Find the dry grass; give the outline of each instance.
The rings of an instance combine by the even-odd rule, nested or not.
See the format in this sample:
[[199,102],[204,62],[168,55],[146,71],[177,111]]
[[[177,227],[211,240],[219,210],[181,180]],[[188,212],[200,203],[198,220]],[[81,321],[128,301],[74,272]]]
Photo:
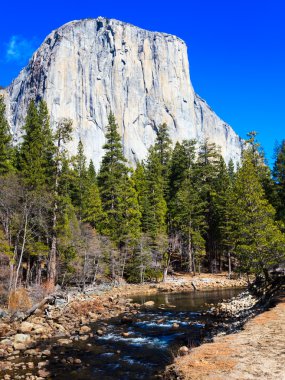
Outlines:
[[86,316],[87,318],[89,312],[94,312],[103,311],[104,309],[103,304],[102,306],[102,301],[98,300],[93,300],[89,301],[83,301],[73,302],[70,306],[73,312],[81,316]]
[[174,365],[175,373],[180,373],[182,379],[189,380],[221,380],[262,379],[266,380],[285,379],[285,370],[283,365],[285,358],[285,300],[283,299],[277,306],[262,314],[254,318],[245,325],[244,330],[240,331],[239,333],[215,338],[214,343],[205,344],[192,350],[190,354],[186,356],[177,358]]
[[233,351],[227,343],[210,343],[197,348],[192,351],[190,355],[178,358],[176,363],[179,368],[179,370],[183,373],[185,380],[203,380],[206,376],[210,376],[217,371],[222,372],[231,370],[236,365],[236,361],[231,358],[230,357]]
[[11,291],[9,295],[8,302],[8,307],[9,311],[13,312],[20,311],[25,311],[32,307],[32,303],[27,290],[23,288],[18,288],[18,289]]
[[45,280],[47,281],[43,282],[41,286],[43,290],[44,296],[47,296],[53,293],[55,289],[55,286],[53,280]]

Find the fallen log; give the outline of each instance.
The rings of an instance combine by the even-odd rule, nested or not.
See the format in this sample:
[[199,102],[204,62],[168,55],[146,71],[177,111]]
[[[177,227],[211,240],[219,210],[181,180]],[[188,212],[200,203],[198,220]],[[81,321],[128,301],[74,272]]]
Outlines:
[[40,308],[46,304],[53,303],[55,299],[56,295],[50,295],[46,297],[43,300],[36,304],[31,307],[31,308],[24,312],[18,313],[14,313],[11,318],[12,321],[16,321],[16,320],[20,321],[24,321],[28,319],[36,310]]

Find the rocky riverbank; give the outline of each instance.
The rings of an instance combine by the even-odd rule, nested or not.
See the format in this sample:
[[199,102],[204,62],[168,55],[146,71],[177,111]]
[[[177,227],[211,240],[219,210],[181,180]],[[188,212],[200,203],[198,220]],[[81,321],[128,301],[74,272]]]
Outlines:
[[[62,298],[58,298],[53,305],[47,304],[37,310],[25,321],[17,320],[11,321],[8,315],[0,320],[0,355],[1,359],[0,368],[0,377],[6,380],[11,379],[24,379],[29,380],[49,378],[48,366],[51,349],[54,345],[66,345],[79,340],[88,340],[93,334],[104,335],[104,322],[96,332],[91,331],[90,324],[98,321],[102,321],[117,316],[122,313],[127,313],[131,316],[136,314],[142,305],[132,303],[129,297],[139,294],[153,294],[161,292],[186,292],[198,290],[244,286],[245,280],[230,280],[222,275],[202,275],[197,277],[187,276],[176,276],[170,277],[167,283],[161,284],[135,285],[125,285],[105,290],[98,288],[90,289],[87,294],[76,293],[63,294]],[[80,366],[80,358],[68,358],[73,366]],[[30,361],[21,361],[25,357],[30,357]],[[151,307],[151,305],[146,305],[142,307]]]
[[[214,379],[219,380],[228,379],[232,380],[249,379],[262,379],[266,380],[285,379],[285,372],[283,364],[285,360],[285,295],[284,290],[267,302],[278,304],[261,314],[262,306],[259,299],[246,292],[228,302],[223,302],[210,310],[220,321],[224,321],[223,327],[219,322],[213,342],[205,343],[196,348],[181,350],[173,365],[169,366],[166,372],[166,379],[201,380]],[[238,333],[229,335],[225,333],[233,331]],[[258,315],[249,320],[250,316]],[[243,329],[237,332],[241,325]]]

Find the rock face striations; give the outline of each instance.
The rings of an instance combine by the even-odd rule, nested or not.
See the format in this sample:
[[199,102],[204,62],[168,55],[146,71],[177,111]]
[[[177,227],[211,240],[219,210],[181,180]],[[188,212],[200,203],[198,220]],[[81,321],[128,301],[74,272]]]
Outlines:
[[104,134],[108,114],[111,110],[115,115],[121,132],[125,155],[132,164],[146,157],[148,147],[154,142],[158,125],[164,122],[168,125],[171,138],[174,142],[192,138],[200,140],[207,138],[221,147],[221,151],[226,161],[231,158],[235,161],[239,160],[241,152],[241,141],[230,126],[221,120],[200,97],[195,94],[190,79],[187,47],[182,40],[172,35],[147,31],[119,21],[100,17],[96,19],[88,19],[71,22],[52,32],[34,54],[29,63],[6,90],[8,116],[15,136],[15,141],[19,138],[29,102],[32,98],[37,99],[43,98],[47,103],[53,123],[63,117],[67,117],[73,119],[74,133],[73,140],[69,147],[70,153],[75,153],[78,141],[82,139],[88,159],[92,158],[98,169],[103,154]]

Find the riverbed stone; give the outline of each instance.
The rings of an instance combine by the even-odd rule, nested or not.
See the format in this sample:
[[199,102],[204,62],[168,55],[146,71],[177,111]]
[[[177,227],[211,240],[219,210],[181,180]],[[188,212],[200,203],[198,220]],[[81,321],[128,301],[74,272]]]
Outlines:
[[91,330],[92,329],[88,326],[85,325],[81,327],[79,332],[82,336],[83,335],[90,332]]
[[149,307],[154,307],[155,303],[154,301],[148,301],[144,303],[143,306],[148,308]]
[[121,319],[121,323],[125,324],[129,324],[133,323],[133,317],[131,316],[124,315]]
[[[19,350],[20,351],[26,350],[27,346],[27,344],[25,343],[19,343],[15,342],[14,345],[13,344],[15,350]],[[15,352],[14,353],[15,355]]]
[[38,371],[38,375],[43,378],[45,378],[50,377],[51,373],[45,369],[41,369]]
[[57,341],[59,345],[66,345],[72,343],[72,340],[70,339],[64,338],[66,339],[58,339],[58,341]]
[[19,329],[22,333],[29,333],[33,330],[35,325],[32,323],[25,321],[26,322],[22,322]]
[[185,355],[189,353],[189,348],[186,346],[181,346],[179,349],[179,354],[181,355]]

